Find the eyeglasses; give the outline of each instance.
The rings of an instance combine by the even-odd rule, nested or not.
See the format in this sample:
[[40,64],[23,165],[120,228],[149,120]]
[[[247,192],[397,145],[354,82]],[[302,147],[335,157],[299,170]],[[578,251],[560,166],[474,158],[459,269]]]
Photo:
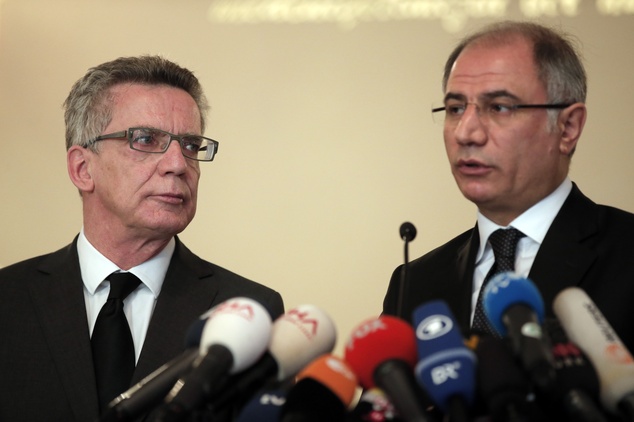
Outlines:
[[175,135],[165,131],[151,128],[137,127],[122,131],[99,136],[86,142],[83,146],[87,147],[99,141],[110,139],[128,139],[130,148],[137,151],[160,154],[166,152],[172,140],[176,140],[180,145],[182,154],[186,158],[199,161],[212,161],[218,150],[219,143],[212,139],[196,135]]
[[458,124],[466,110],[469,104],[473,105],[482,123],[487,124],[492,122],[500,126],[508,125],[513,119],[514,114],[519,110],[526,109],[563,109],[568,107],[572,104],[564,103],[542,104],[514,104],[511,102],[498,99],[482,101],[478,103],[453,100],[446,100],[444,107],[436,107],[432,108],[432,117],[435,123],[443,123],[447,125],[454,126]]

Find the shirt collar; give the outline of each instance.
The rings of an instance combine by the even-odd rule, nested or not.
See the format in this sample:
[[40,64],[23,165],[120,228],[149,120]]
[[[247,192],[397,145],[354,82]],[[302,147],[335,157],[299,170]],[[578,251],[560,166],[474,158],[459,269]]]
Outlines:
[[[85,287],[92,296],[102,283],[112,272],[121,271],[116,264],[111,261],[102,254],[90,243],[86,237],[82,226],[77,242],[77,247],[82,279]],[[172,256],[175,249],[175,240],[173,237],[165,247],[156,255],[147,261],[128,270],[139,278],[144,285],[148,287],[156,298],[158,297]]]
[[541,244],[549,228],[572,189],[572,182],[567,176],[560,186],[547,196],[527,210],[515,219],[506,227],[500,226],[490,220],[478,211],[477,217],[480,242],[478,253],[476,257],[476,263],[480,262],[484,254],[489,236],[496,230],[500,228],[514,227],[519,230],[536,243]]

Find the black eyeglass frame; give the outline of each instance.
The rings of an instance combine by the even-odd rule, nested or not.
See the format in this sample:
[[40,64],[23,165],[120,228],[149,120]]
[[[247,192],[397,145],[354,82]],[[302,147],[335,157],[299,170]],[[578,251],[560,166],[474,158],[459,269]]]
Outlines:
[[[568,107],[572,105],[572,103],[554,103],[550,104],[524,104],[504,105],[512,110],[521,109],[563,109]],[[437,112],[446,111],[447,106],[432,108],[432,114]],[[465,102],[464,104],[470,104]]]
[[[130,147],[133,150],[145,153],[154,154],[162,154],[166,152],[173,140],[176,140],[179,144],[182,153],[185,158],[197,161],[209,162],[213,160],[218,152],[219,142],[210,138],[199,135],[193,135],[189,134],[183,135],[175,135],[169,132],[155,128],[143,127],[131,127],[126,130],[98,136],[85,142],[82,146],[86,148],[93,145],[99,141],[111,139],[127,139]],[[133,146],[133,140],[132,136],[135,130],[155,131],[169,135],[170,139],[166,144],[163,150],[159,151],[150,151],[138,149]],[[207,140],[213,148],[213,151],[210,159],[199,159],[186,155],[183,149],[183,138],[192,137],[193,136]]]

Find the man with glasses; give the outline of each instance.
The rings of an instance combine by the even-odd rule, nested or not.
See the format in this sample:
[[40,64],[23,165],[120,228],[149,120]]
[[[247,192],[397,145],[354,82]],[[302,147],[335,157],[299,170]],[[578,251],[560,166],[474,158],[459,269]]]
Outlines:
[[[634,254],[634,215],[614,208],[596,204],[586,197],[568,176],[571,160],[586,121],[586,75],[583,65],[567,37],[541,25],[522,22],[502,22],[487,27],[462,41],[453,51],[446,62],[443,81],[444,103],[432,109],[434,119],[441,122],[444,128],[444,142],[451,170],[460,192],[478,208],[476,226],[411,263],[407,272],[406,290],[401,294],[401,266],[394,272],[384,302],[384,312],[411,320],[412,310],[430,300],[441,299],[447,302],[464,333],[469,332],[475,323],[481,288],[490,270],[498,259],[494,254],[489,237],[500,228],[516,233],[515,254],[511,256],[511,270],[532,280],[538,288],[544,301],[547,316],[553,316],[552,302],[559,292],[570,286],[578,286],[586,291],[630,350],[634,352],[634,269],[630,262]],[[485,327],[475,327],[480,331],[487,331]]]
[[[15,264],[0,271],[0,376],[4,387],[0,388],[0,421],[95,421],[112,399],[165,363],[182,354],[189,327],[208,309],[232,297],[241,296],[251,297],[264,305],[274,319],[283,313],[283,301],[278,292],[196,257],[177,237],[195,216],[201,167],[211,164],[218,150],[218,142],[204,136],[208,105],[198,80],[190,71],[157,55],[121,58],[94,67],[74,85],[65,103],[67,166],[70,179],[79,191],[83,209],[83,225],[79,234],[70,245],[56,252]],[[129,327],[128,354],[109,366],[99,366],[108,342],[95,346],[97,332],[102,330],[100,310],[110,301],[116,278],[135,280],[125,282],[129,291],[122,293],[123,308]],[[101,378],[107,378],[129,365],[130,373],[117,380],[119,387],[101,383]],[[104,358],[108,360],[125,347],[116,345]]]

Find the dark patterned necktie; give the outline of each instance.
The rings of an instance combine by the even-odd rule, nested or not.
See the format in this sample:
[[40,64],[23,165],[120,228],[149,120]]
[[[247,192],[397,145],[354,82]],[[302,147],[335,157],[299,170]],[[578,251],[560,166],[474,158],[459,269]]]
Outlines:
[[487,333],[499,337],[499,335],[489,321],[484,311],[482,302],[483,298],[483,292],[487,283],[496,275],[502,272],[514,271],[515,255],[516,247],[519,240],[526,235],[513,227],[508,229],[498,229],[490,235],[489,240],[493,250],[495,261],[491,269],[487,275],[480,289],[476,305],[472,327],[476,331]]
[[94,328],[91,343],[100,409],[101,412],[106,408],[108,403],[120,394],[128,389],[135,366],[135,354],[133,341],[129,326],[123,308],[123,300],[140,285],[140,280],[134,275],[130,273],[113,273],[107,278],[110,282],[110,292],[107,300],[98,315]]

